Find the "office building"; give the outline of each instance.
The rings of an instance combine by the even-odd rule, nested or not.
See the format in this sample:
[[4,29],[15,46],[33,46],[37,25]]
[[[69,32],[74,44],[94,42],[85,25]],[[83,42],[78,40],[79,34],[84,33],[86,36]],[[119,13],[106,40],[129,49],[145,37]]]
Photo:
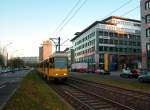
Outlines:
[[92,24],[80,32],[77,32],[75,37],[71,39],[73,46],[75,57],[75,61],[76,63],[81,62],[79,63],[84,62],[88,63],[89,67],[94,68],[103,68],[107,70],[115,70],[121,68],[123,67],[121,66],[136,66],[136,67],[140,66],[141,60],[141,44],[140,29],[141,23],[139,20],[129,19],[115,16],[111,16],[101,21],[96,21]]
[[36,56],[33,56],[29,57],[18,57],[23,60],[25,64],[35,64],[33,63],[37,64],[39,61],[38,57]]
[[39,47],[39,61],[42,61],[43,59],[43,47],[41,47],[43,46]]
[[74,51],[73,47],[69,47],[71,48],[67,48],[64,50],[64,54],[65,52],[68,57],[68,64],[70,68],[72,63],[73,65],[74,61]]
[[40,48],[39,46],[39,60],[41,61],[47,59],[52,53],[52,42],[48,40],[46,42],[45,40]]
[[150,0],[141,0],[141,6],[140,4],[141,8],[141,38],[142,54],[142,68],[150,68]]

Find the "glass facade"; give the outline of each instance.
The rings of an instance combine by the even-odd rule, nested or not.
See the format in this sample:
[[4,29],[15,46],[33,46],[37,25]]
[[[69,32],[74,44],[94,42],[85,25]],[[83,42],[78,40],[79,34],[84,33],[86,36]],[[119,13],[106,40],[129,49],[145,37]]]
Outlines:
[[[80,63],[85,62],[89,64],[90,65],[95,65],[96,69],[97,67],[101,67],[100,68],[104,66],[106,62],[105,63],[106,58],[103,57],[106,55],[107,52],[109,58],[107,60],[110,58],[110,62],[109,62],[111,66],[112,67],[116,68],[116,64],[118,67],[119,63],[117,62],[121,61],[124,62],[122,60],[118,60],[118,58],[121,56],[125,56],[122,58],[126,59],[126,57],[131,56],[139,56],[141,52],[141,46],[140,27],[140,21],[134,21],[134,20],[128,22],[129,25],[124,26],[124,24],[122,24],[123,31],[128,31],[122,33],[119,31],[118,30],[120,25],[115,25],[115,26],[107,24],[108,23],[104,24],[99,23],[92,27],[90,25],[90,28],[86,28],[82,34],[76,37],[73,41],[75,53],[75,63]],[[126,24],[127,22],[128,21],[124,21]],[[132,60],[127,60],[130,61]]]

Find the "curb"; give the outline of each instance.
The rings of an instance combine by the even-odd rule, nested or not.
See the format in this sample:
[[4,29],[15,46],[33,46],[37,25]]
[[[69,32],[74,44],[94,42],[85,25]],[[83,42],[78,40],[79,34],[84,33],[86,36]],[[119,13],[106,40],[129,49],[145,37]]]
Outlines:
[[[17,86],[13,91],[8,97],[6,101],[0,106],[0,110],[3,110],[8,101],[9,101],[19,88],[20,88],[21,84],[22,83],[18,84]],[[21,78],[23,79],[19,82],[23,82],[21,81],[25,78]],[[30,71],[24,76],[25,77]]]
[[9,101],[18,89],[19,89],[20,85],[21,84],[17,85],[17,86],[13,91],[8,97],[6,101],[0,106],[0,110],[3,110],[8,101]]

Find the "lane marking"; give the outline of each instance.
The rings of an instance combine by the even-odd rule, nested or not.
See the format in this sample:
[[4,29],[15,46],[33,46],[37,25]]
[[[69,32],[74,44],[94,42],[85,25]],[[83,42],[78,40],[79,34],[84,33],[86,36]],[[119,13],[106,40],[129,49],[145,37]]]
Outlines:
[[4,82],[0,83],[0,86],[8,82],[6,81],[2,81]]
[[2,85],[0,88],[0,89],[6,86],[7,85]]

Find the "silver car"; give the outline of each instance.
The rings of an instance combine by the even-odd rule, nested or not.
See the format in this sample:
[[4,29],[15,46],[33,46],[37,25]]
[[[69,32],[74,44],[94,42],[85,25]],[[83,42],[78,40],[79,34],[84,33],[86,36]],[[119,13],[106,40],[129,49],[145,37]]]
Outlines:
[[142,73],[138,78],[139,82],[150,82],[150,71],[146,71]]

